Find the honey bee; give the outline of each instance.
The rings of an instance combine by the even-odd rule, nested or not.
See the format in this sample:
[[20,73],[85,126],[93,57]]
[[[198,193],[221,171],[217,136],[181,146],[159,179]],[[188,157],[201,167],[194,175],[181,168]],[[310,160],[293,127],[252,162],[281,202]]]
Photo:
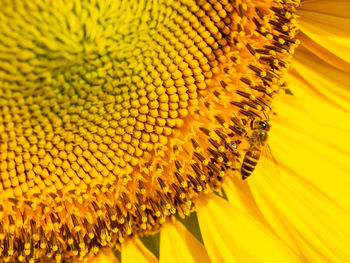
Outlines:
[[264,146],[266,142],[268,137],[268,132],[271,126],[265,121],[258,120],[254,120],[250,122],[251,130],[249,137],[248,135],[249,140],[248,141],[250,145],[249,149],[246,151],[241,168],[241,175],[243,180],[250,176],[254,170],[257,164],[261,154],[261,150],[263,146]]

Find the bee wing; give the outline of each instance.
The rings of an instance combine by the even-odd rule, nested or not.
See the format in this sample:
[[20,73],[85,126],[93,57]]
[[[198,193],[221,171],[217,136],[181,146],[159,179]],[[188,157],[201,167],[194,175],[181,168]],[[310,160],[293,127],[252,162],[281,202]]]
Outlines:
[[279,166],[280,166],[277,161],[275,157],[274,157],[270,147],[268,143],[262,147],[261,152],[261,161],[264,162],[264,166],[267,168],[267,171],[271,171],[273,173],[271,174],[276,174],[280,175]]

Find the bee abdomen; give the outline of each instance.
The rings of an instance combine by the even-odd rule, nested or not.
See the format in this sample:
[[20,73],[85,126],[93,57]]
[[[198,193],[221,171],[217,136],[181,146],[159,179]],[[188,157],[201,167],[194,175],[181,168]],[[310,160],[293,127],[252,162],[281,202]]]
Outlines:
[[250,149],[246,152],[245,159],[248,157],[249,157],[257,161],[258,161],[260,156],[261,150],[259,148],[255,147]]
[[241,175],[243,180],[250,176],[253,171],[254,171],[255,167],[255,165],[251,165],[246,162],[246,161],[245,159],[241,167]]
[[252,166],[256,166],[257,164],[257,160],[255,159],[246,158],[248,157],[246,156],[243,162],[243,164],[246,163]]
[[241,175],[243,180],[250,176],[251,174],[254,170],[257,164],[260,157],[260,153],[261,153],[260,149],[256,148],[257,149],[249,150],[247,151],[244,157],[243,162],[241,168]]
[[246,171],[242,169],[241,171],[242,179],[244,180],[245,179],[251,175],[251,172]]

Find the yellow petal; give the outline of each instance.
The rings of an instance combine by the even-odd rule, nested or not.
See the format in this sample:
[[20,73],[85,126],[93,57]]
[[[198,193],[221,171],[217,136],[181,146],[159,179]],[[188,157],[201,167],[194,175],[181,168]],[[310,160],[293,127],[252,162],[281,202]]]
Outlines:
[[228,170],[227,176],[223,185],[224,190],[227,198],[230,203],[236,206],[236,207],[244,212],[249,214],[258,220],[262,223],[266,224],[266,219],[265,221],[263,216],[251,192],[251,190],[247,180],[243,180],[235,174],[231,174]]
[[210,263],[210,259],[204,246],[178,221],[175,221],[173,224],[169,223],[164,226],[161,231],[160,240],[160,263],[176,263],[180,262],[193,263],[199,262],[204,263]]
[[220,198],[213,194],[200,198],[196,203],[199,223],[204,242],[212,262],[247,262],[245,263],[254,262],[271,262],[273,254],[273,262],[300,262],[294,253],[270,232],[266,227],[249,215],[245,213],[228,202]]
[[[334,151],[338,159],[342,166],[348,166],[343,157],[338,154],[348,157],[350,153],[350,142],[347,138],[350,132],[350,125],[346,120],[350,120],[350,113],[345,113],[330,106],[324,103],[319,102],[320,110],[320,114],[315,112],[315,108],[313,110],[311,105],[306,107],[304,103],[314,103],[314,101],[306,100],[298,100],[294,98],[292,105],[278,104],[278,112],[279,116],[272,118],[273,124],[270,135],[271,140],[275,134],[275,130],[278,128],[278,132],[282,132],[281,129],[285,129],[286,137],[301,136],[306,142],[307,145],[310,140],[314,140],[318,143],[315,147],[321,147],[325,152],[318,153],[328,158],[331,157],[329,153]],[[291,107],[293,106],[298,106],[299,104],[303,104],[305,106],[298,109]],[[321,113],[324,111],[325,113],[322,119]],[[305,115],[300,111],[304,110]],[[280,139],[285,142],[285,139]],[[284,128],[280,127],[281,124]],[[312,107],[318,107],[315,105]],[[290,113],[286,113],[287,110]],[[333,149],[329,149],[330,146]]]
[[[280,101],[274,102],[274,107],[277,115],[270,118],[273,120],[282,117],[295,119],[300,118],[305,121],[307,120],[321,124],[331,128],[339,130],[350,131],[350,122],[346,120],[350,119],[350,112],[343,107],[350,109],[346,102],[341,107],[337,104],[328,100],[328,99],[318,95],[311,90],[308,85],[299,78],[294,76],[289,76],[288,80],[289,87],[296,96],[283,96]],[[332,136],[327,139],[332,139]]]
[[[346,72],[350,73],[350,64],[341,57],[339,57],[333,54],[331,50],[329,50],[321,45],[312,40],[309,36],[305,35],[301,30],[298,35],[298,39],[300,39],[301,43],[301,47],[305,48],[321,59],[328,63],[329,65],[334,67],[345,72]],[[294,58],[296,56],[297,56],[300,49],[300,47],[296,50]]]
[[[250,181],[253,193],[262,212],[276,232],[282,228],[289,234],[295,245],[307,262],[345,262],[349,257],[349,253],[347,247],[350,241],[349,230],[349,215],[335,202],[315,186],[304,180],[300,174],[293,173],[281,165],[278,169],[279,173],[277,174],[269,169],[269,163],[263,156],[260,161],[260,167],[254,173],[254,180]],[[307,172],[304,177],[308,177]]]
[[331,0],[333,1],[325,0],[306,0],[302,2],[301,9],[304,10],[322,13],[341,17],[350,18],[350,1],[346,0]]
[[[336,130],[333,131],[325,127],[322,129],[316,129],[323,126],[315,123],[310,128],[301,119],[297,120],[281,120],[282,124],[276,123],[271,133],[270,140],[271,149],[277,161],[292,172],[299,174],[306,181],[322,190],[333,200],[350,212],[350,200],[347,198],[350,185],[350,180],[349,176],[350,172],[349,142],[346,140],[348,132],[343,133]],[[289,126],[282,126],[284,124]]]
[[[242,180],[239,176],[233,176],[226,178],[225,182],[223,186],[226,195],[229,202],[248,214],[253,217],[260,222],[271,231],[278,234],[278,235],[283,241],[287,243],[290,248],[297,252],[298,250],[293,241],[290,237],[288,233],[282,226],[275,224],[273,228],[271,226],[269,221],[265,218],[265,216],[258,205],[253,195],[249,185],[249,180],[254,180],[255,172],[252,177],[246,180]],[[260,166],[258,162],[256,170]]]
[[299,77],[305,81],[305,85],[315,93],[318,97],[323,96],[323,98],[336,104],[349,111],[350,111],[350,91],[349,87],[350,79],[350,74],[348,73],[333,67],[326,63],[315,55],[305,49],[301,48],[296,52],[294,61],[293,62],[293,66]]
[[[100,249],[100,250],[97,255],[92,254],[92,253],[88,256],[87,261],[89,263],[119,263],[119,262],[111,248],[106,248],[104,249]],[[78,260],[77,262],[79,262]]]
[[[300,27],[303,32],[316,42],[322,46],[326,48],[336,55],[348,62],[350,62],[350,43],[348,40],[350,36],[350,18],[339,17],[331,15],[319,13],[301,9],[298,11]],[[350,11],[350,9],[346,9],[349,6],[345,6],[345,10]]]
[[122,245],[122,249],[121,251],[122,255],[121,260],[122,258],[122,263],[154,263],[158,262],[158,261],[154,255],[145,247],[139,239],[132,239],[125,241]]
[[301,175],[303,179],[315,186],[350,213],[350,199],[347,198],[350,181],[348,174],[350,173],[350,140],[348,140],[350,129],[350,123],[345,120],[350,120],[350,114],[321,101],[309,99],[299,99],[296,97],[289,98],[289,106],[284,103],[278,103],[277,108],[278,116],[272,119],[272,128],[270,134],[269,143],[275,159],[282,165],[294,172]]
[[[349,132],[334,128],[330,128],[315,121],[310,118],[302,118],[302,113],[294,114],[290,110],[287,115],[281,108],[279,112],[286,117],[279,117],[272,123],[269,144],[278,167],[274,166],[274,162],[268,161],[263,157],[259,160],[259,165],[254,173],[254,180],[250,180],[250,185],[254,196],[264,216],[280,236],[284,237],[286,232],[290,235],[290,239],[285,239],[289,245],[291,239],[306,261],[323,262],[346,262],[350,255],[346,246],[350,241],[350,201],[348,197],[348,190],[350,186],[349,172],[350,173],[349,143],[346,139]],[[319,109],[314,105],[314,112],[316,116]]]

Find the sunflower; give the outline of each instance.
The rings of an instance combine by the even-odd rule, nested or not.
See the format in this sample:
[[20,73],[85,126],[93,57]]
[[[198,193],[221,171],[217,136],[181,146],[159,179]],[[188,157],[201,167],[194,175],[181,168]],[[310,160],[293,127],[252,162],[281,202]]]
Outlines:
[[157,1],[67,0],[0,0],[0,262],[67,262],[85,260],[93,262],[311,262],[347,262],[350,258],[346,245],[350,243],[348,184],[349,143],[346,138],[350,130],[348,76],[350,71],[349,20],[350,3],[343,1],[310,0],[301,2],[296,0],[231,1],[227,0],[161,0]]

